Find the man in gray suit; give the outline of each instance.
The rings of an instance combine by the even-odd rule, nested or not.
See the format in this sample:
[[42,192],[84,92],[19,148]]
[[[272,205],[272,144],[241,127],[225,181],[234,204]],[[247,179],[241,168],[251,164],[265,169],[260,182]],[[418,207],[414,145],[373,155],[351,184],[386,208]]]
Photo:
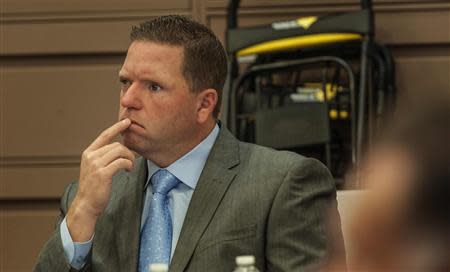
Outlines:
[[[160,262],[170,264],[170,271],[233,271],[235,257],[241,255],[255,255],[257,267],[262,271],[302,271],[325,256],[330,247],[325,228],[325,222],[329,212],[337,213],[334,184],[328,171],[320,162],[289,152],[282,152],[238,141],[217,121],[222,89],[226,75],[226,54],[218,39],[205,27],[183,16],[163,16],[134,27],[131,33],[131,44],[119,75],[121,81],[119,122],[104,131],[82,154],[79,181],[68,186],[61,200],[61,213],[54,233],[41,251],[34,271],[145,271],[149,263]],[[122,143],[112,142],[119,133],[123,139]],[[135,159],[133,151],[139,154],[141,158]],[[161,191],[158,186],[171,187]]]

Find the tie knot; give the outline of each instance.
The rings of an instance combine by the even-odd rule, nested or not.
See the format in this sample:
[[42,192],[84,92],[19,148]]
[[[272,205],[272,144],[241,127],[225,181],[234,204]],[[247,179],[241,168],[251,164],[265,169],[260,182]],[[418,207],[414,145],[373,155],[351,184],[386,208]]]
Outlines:
[[168,171],[165,169],[160,169],[152,176],[151,180],[152,184],[152,188],[155,193],[159,193],[163,195],[165,195],[171,190],[179,184],[180,182],[177,178]]

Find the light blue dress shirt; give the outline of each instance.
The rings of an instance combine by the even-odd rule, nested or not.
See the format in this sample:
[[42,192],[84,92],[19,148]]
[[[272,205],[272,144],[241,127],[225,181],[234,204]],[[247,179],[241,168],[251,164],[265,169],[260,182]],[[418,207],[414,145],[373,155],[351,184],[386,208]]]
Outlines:
[[[172,246],[171,259],[176,247],[184,220],[191,198],[210,152],[219,132],[219,128],[217,123],[211,133],[198,145],[179,159],[166,168],[171,173],[181,181],[180,184],[168,193],[169,201],[169,207],[173,223]],[[84,265],[92,244],[93,236],[89,241],[82,243],[74,243],[67,228],[66,218],[65,217],[60,226],[60,233],[65,253],[72,267],[76,269],[81,269]],[[147,181],[145,185],[146,189],[144,199],[144,205],[141,218],[141,232],[148,213],[152,193],[152,188],[148,185],[153,174],[160,168],[147,159],[148,174]]]

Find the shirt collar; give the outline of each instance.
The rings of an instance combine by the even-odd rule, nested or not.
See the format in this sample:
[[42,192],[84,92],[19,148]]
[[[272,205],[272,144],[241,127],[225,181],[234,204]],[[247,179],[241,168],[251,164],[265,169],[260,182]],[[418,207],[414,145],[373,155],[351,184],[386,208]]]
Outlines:
[[[192,189],[195,189],[199,178],[202,172],[207,159],[217,137],[219,132],[219,126],[216,124],[214,128],[206,138],[190,151],[167,167],[165,169],[167,170],[180,180],[183,183]],[[146,183],[144,189],[148,186],[150,179],[157,170],[162,169],[159,167],[150,160],[147,160],[148,175]]]

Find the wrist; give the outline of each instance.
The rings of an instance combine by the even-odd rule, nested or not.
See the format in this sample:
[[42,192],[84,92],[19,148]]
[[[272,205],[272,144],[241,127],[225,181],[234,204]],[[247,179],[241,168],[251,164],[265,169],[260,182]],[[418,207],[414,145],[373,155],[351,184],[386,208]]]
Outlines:
[[67,215],[66,219],[67,227],[69,231],[71,237],[74,242],[85,242],[89,240],[92,236],[94,232],[95,227],[98,216],[94,213],[82,203],[81,203],[75,199],[70,208]]
[[78,217],[84,217],[92,219],[96,219],[95,220],[101,215],[102,211],[101,211],[89,202],[92,202],[85,199],[87,198],[83,198],[78,195],[76,195],[70,207],[70,210]]

